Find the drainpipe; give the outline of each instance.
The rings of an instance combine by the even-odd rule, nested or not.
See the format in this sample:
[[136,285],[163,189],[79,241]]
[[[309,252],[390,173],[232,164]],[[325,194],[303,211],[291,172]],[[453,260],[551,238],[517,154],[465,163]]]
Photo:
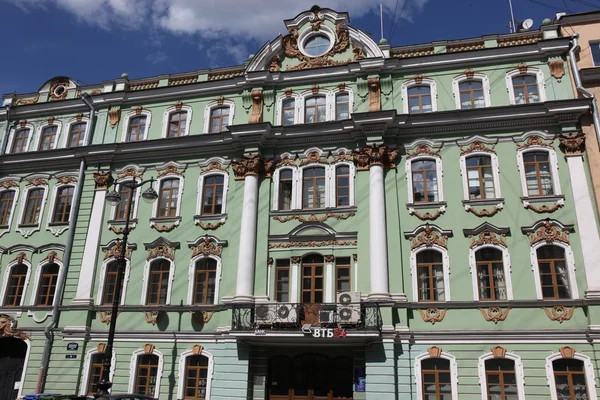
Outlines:
[[6,123],[4,129],[4,133],[1,140],[0,149],[0,155],[3,155],[5,152],[5,147],[7,143],[7,140],[9,132],[9,126],[10,116],[11,104],[9,103],[6,107]]
[[571,67],[575,81],[577,91],[587,98],[590,98],[592,102],[592,114],[596,137],[596,138],[600,147],[600,126],[599,111],[596,96],[591,92],[583,87],[580,74],[577,66],[575,53],[580,49],[578,42],[579,34],[575,34],[571,37],[572,43],[571,47],[569,51],[569,58]]
[[[57,327],[59,312],[58,307],[62,302],[63,291],[70,262],[73,246],[76,224],[78,217],[81,195],[82,195],[85,170],[85,161],[83,158],[80,162],[78,178],[78,184],[73,197],[73,205],[72,214],[69,221],[68,235],[66,241],[65,251],[63,257],[63,266],[58,277],[51,317],[51,320],[45,328],[44,332],[46,339],[42,356],[41,363],[36,386],[36,393],[41,393],[44,389],[51,348],[53,341],[53,330]],[[94,107],[87,97],[87,94],[82,94],[82,101],[90,108],[90,117],[86,129],[84,140],[84,146],[88,146],[91,139],[91,134],[93,130],[95,111]]]

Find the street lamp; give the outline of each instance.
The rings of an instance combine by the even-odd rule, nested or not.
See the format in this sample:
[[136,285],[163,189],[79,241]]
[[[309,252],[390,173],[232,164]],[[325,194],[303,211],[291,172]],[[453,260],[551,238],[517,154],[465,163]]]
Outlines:
[[[107,344],[103,360],[103,367],[101,379],[97,386],[99,390],[96,397],[109,394],[109,390],[112,386],[112,382],[110,382],[110,373],[112,358],[112,354],[118,310],[121,295],[123,274],[126,264],[126,254],[129,231],[129,227],[131,208],[135,189],[139,188],[149,182],[151,186],[142,193],[142,198],[149,203],[156,201],[159,196],[152,186],[155,179],[152,179],[137,183],[135,177],[132,177],[131,181],[121,182],[120,184],[129,187],[128,199],[126,209],[125,225],[122,234],[121,251],[117,259],[117,276],[115,284],[115,294],[113,300]],[[122,200],[120,193],[116,190],[117,184],[116,182],[114,189],[106,195],[105,200],[110,204],[114,206],[118,205]]]

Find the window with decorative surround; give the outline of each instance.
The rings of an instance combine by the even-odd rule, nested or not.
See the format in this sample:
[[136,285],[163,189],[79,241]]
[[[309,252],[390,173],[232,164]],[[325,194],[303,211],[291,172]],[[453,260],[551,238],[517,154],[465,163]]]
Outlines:
[[455,99],[457,109],[470,109],[487,107],[491,107],[490,92],[490,85],[489,78],[484,74],[475,72],[471,70],[467,70],[464,74],[459,75],[453,79],[453,88]]
[[[112,305],[117,292],[116,293],[118,269],[123,267],[119,267],[119,261],[111,257],[102,264],[100,275],[101,279],[98,293],[97,302],[98,305]],[[121,277],[121,284],[120,303],[121,305],[125,304],[125,300],[127,291],[127,286],[129,279],[129,275],[130,271],[129,266],[129,260],[126,260],[124,268]]]
[[345,85],[341,85],[332,90],[323,89],[316,86],[299,94],[294,93],[290,90],[285,93],[278,98],[277,109],[277,119],[281,125],[285,126],[302,123],[310,124],[335,120],[344,120],[350,118],[353,110],[354,98],[352,89]]
[[11,154],[15,154],[27,152],[29,148],[32,137],[32,133],[34,130],[34,126],[26,121],[21,121],[16,128],[11,129],[8,137],[8,141],[6,147],[7,153]]
[[43,265],[38,268],[38,275],[36,278],[37,281],[34,305],[37,306],[52,306],[54,302],[57,282],[61,266],[55,262],[53,263],[48,263]]
[[416,357],[415,368],[415,372],[417,385],[417,400],[439,399],[450,400],[458,400],[457,386],[458,382],[457,366],[455,358],[451,355],[442,351],[436,347],[431,347],[429,351]]
[[28,237],[40,229],[40,222],[43,214],[46,201],[48,183],[45,179],[37,178],[28,180],[28,185],[25,189],[23,195],[25,201],[21,202],[19,218],[19,225],[17,229],[24,237]]
[[158,258],[149,262],[145,283],[146,289],[144,295],[144,299],[143,304],[150,305],[167,305],[170,301],[171,285],[173,273],[172,263],[170,260],[162,258]]
[[25,293],[29,279],[31,268],[29,262],[23,259],[24,260],[15,260],[8,264],[5,270],[2,289],[2,296],[0,299],[1,303],[0,304],[5,307],[18,307],[24,305]]
[[482,400],[496,399],[503,400],[525,400],[523,366],[520,357],[506,351],[502,346],[497,346],[492,348],[490,353],[485,354],[479,358],[478,368],[479,372],[479,379],[482,392]]
[[[413,214],[423,219],[419,210],[437,208],[435,216],[445,212],[445,206],[443,184],[443,174],[442,161],[440,155],[440,149],[436,150],[434,146],[438,146],[440,144],[425,140],[417,140],[406,147],[407,154],[405,164],[405,171],[407,180],[408,196],[408,201],[407,206],[411,215]],[[428,211],[425,215],[432,215]]]
[[163,119],[163,131],[162,138],[168,138],[179,137],[189,135],[189,131],[192,117],[192,109],[191,107],[180,102],[178,102],[173,106],[169,107],[165,112]]
[[70,148],[80,147],[84,145],[87,126],[88,120],[83,118],[77,118],[77,119],[69,121],[66,128],[68,133],[65,137],[65,143],[63,147]]
[[521,63],[517,68],[510,70],[506,75],[506,83],[509,96],[510,104],[529,104],[541,102],[545,102],[546,100],[544,77],[543,73],[539,68],[533,67],[529,67]]
[[220,97],[216,100],[211,102],[205,108],[205,116],[204,132],[209,133],[217,133],[226,131],[227,126],[232,126],[235,112],[235,104],[233,101]]
[[573,348],[567,347],[561,347],[559,353],[552,354],[546,360],[546,371],[548,383],[551,393],[551,400],[590,400],[597,399],[597,393],[595,384],[594,367],[591,359],[587,356],[577,352]]
[[179,362],[179,370],[178,399],[210,399],[211,383],[213,372],[213,356],[209,353],[205,351],[202,347],[197,345],[192,349],[181,354]]
[[150,348],[151,352],[148,352],[147,349],[134,351],[131,361],[129,387],[128,393],[133,393],[146,395],[158,398],[160,391],[160,386],[163,370],[163,363],[164,357],[162,353],[155,349],[153,345],[148,344],[144,346]]
[[9,231],[13,218],[14,212],[19,196],[19,185],[14,181],[6,181],[4,182],[0,182],[0,187],[5,187],[4,189],[0,189],[0,236]]
[[181,199],[183,191],[183,185],[184,181],[182,172],[172,173],[164,170],[165,173],[157,180],[158,193],[159,197],[153,207],[155,218],[151,219],[151,223],[155,224],[162,221],[171,222],[178,226],[180,219]]
[[56,189],[54,200],[54,204],[51,224],[67,224],[69,223],[72,206],[75,187],[74,185],[62,185]]
[[423,78],[421,75],[404,82],[401,87],[402,98],[403,102],[403,114],[414,114],[432,112],[437,111],[437,88],[435,80],[427,78]]
[[[92,349],[87,352],[84,359],[82,380],[83,384],[81,386],[79,394],[82,396],[92,396],[98,393],[97,383],[101,380],[103,369],[103,360],[105,356],[104,350],[100,351],[97,349]],[[109,375],[112,382],[116,362],[116,355],[113,350],[111,365],[111,369]],[[105,344],[101,343],[98,347],[101,348],[105,348]]]
[[124,142],[129,142],[142,141],[147,139],[152,115],[150,111],[139,106],[137,108],[126,113],[123,119],[123,129],[121,141]]
[[39,151],[49,150],[57,148],[58,141],[62,126],[61,122],[54,119],[55,118],[49,118],[48,121],[40,125],[38,129],[38,138],[36,148]]

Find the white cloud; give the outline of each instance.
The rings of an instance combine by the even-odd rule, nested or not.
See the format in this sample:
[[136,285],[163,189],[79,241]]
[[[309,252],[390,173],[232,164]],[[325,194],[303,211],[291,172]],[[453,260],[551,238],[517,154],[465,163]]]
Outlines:
[[166,61],[168,58],[167,54],[161,51],[157,51],[146,56],[147,60],[153,64],[157,64]]

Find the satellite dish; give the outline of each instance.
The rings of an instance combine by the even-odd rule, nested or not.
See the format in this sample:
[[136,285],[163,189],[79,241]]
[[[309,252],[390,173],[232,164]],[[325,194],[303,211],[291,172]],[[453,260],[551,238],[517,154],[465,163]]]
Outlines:
[[525,30],[523,31],[530,30],[533,26],[533,20],[531,19],[526,19],[520,23],[520,30]]

